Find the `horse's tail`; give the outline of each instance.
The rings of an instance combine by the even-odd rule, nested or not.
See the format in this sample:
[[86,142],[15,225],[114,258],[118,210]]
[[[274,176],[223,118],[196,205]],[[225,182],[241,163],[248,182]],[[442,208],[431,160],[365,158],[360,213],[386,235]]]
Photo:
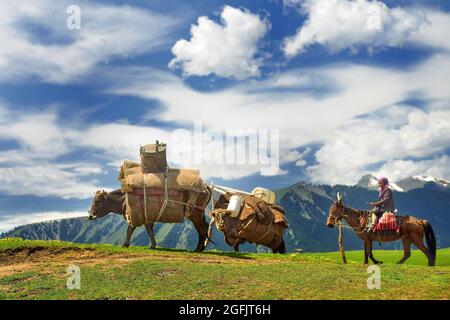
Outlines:
[[425,233],[425,239],[429,250],[432,255],[432,258],[433,266],[436,258],[436,242],[435,235],[433,229],[431,225],[427,220],[423,221],[423,225]]

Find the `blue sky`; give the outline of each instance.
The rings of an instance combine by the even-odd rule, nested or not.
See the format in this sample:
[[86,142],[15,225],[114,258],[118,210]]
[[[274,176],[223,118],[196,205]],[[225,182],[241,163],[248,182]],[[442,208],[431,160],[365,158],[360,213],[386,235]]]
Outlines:
[[[450,71],[450,4],[446,1],[287,0],[233,1],[65,1],[38,0],[0,3],[0,229],[11,227],[11,211],[21,215],[23,223],[37,220],[37,216],[56,217],[82,215],[95,189],[118,189],[117,170],[124,159],[137,159],[139,145],[159,140],[168,142],[173,153],[184,149],[181,157],[169,156],[172,167],[198,167],[205,180],[250,191],[255,186],[282,188],[302,180],[316,183],[353,184],[365,173],[383,174],[395,181],[407,176],[423,174],[450,179],[450,93],[448,86]],[[200,163],[189,160],[190,152],[199,152],[197,144],[190,144],[194,151],[185,151],[186,143],[172,140],[177,129],[192,131],[197,121],[206,130],[225,132],[229,129],[276,129],[279,133],[279,169],[268,172],[261,169],[265,164]],[[66,10],[70,4],[80,8],[80,29],[68,29],[67,22],[77,22]],[[204,159],[218,153],[222,141],[205,141],[203,147]]]

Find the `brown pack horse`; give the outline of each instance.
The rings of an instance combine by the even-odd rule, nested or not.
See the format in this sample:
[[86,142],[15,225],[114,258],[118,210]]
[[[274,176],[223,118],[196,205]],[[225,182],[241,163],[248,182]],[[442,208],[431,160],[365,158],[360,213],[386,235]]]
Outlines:
[[[97,191],[92,202],[91,209],[88,211],[89,215],[89,220],[93,220],[97,218],[103,217],[110,213],[121,214],[125,219],[125,195],[120,189],[111,192]],[[194,212],[187,218],[193,223],[198,234],[199,240],[195,252],[202,252],[205,248],[205,241],[207,237],[208,225],[205,218],[205,210],[194,208]],[[150,248],[152,249],[156,247],[156,242],[153,228],[155,223],[149,223],[144,225],[149,236],[150,240]],[[132,235],[136,228],[128,225],[126,237],[123,246],[128,248]],[[205,196],[207,197],[206,204],[209,203],[211,196],[211,192],[208,186],[205,191]],[[184,202],[187,202],[188,196],[189,196],[186,191]]]
[[[235,252],[239,252],[239,246],[244,243],[249,241],[241,238],[236,235],[236,230],[240,223],[238,219],[229,217],[230,216],[224,216],[222,221],[219,221],[219,223],[223,229],[224,237],[225,242],[233,248]],[[282,254],[286,253],[286,248],[284,240],[282,234],[277,237],[270,243],[264,245],[271,249],[273,253],[278,253]],[[213,208],[226,208],[229,201],[229,197],[221,195],[215,204]],[[210,240],[212,233],[213,223],[214,225],[216,219],[212,218],[208,230],[207,239],[204,246],[206,246]],[[259,243],[255,243],[258,245]]]
[[[327,219],[327,226],[331,228],[341,220],[345,220],[348,224],[356,233],[359,238],[364,241],[364,264],[368,264],[368,257],[375,264],[383,263],[375,259],[372,252],[372,241],[389,242],[400,240],[403,242],[404,254],[403,258],[398,263],[403,264],[411,255],[410,250],[411,243],[421,250],[427,258],[429,266],[434,266],[436,257],[436,242],[434,232],[430,223],[425,220],[421,220],[411,216],[400,216],[400,232],[383,235],[376,233],[364,231],[370,211],[360,211],[347,207],[342,204],[342,197],[340,193],[337,194],[337,201],[334,201],[329,210],[329,215]],[[427,246],[424,245],[423,240],[424,234]]]

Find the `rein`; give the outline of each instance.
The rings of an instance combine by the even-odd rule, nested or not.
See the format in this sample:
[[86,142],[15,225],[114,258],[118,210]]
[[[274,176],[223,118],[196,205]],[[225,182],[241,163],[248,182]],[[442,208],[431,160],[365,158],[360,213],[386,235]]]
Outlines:
[[[360,225],[356,227],[351,226],[348,221],[348,216],[349,218],[348,212],[349,208],[344,206],[343,207],[342,212],[336,217],[332,216],[331,218],[333,218],[333,225],[335,225],[343,220],[343,218],[347,225],[341,224],[343,228],[351,229],[356,233],[363,233],[364,231],[364,227]],[[364,212],[362,211],[357,211],[359,218]]]

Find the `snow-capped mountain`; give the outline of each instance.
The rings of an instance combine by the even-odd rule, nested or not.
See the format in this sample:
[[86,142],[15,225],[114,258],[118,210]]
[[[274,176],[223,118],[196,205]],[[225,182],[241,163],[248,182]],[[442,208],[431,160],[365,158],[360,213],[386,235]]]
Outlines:
[[[390,182],[390,186],[394,191],[401,192],[406,192],[415,189],[423,188],[441,191],[450,192],[450,181],[444,179],[426,175],[419,175],[415,176],[411,176],[400,180],[396,182]],[[371,190],[376,190],[378,187],[377,177],[371,174],[366,174],[368,175],[363,176],[356,185],[357,186]]]
[[424,188],[443,191],[450,192],[450,181],[441,178],[437,178],[432,176],[423,175],[414,176],[408,177],[397,182],[400,187],[406,191],[407,191],[419,188]]
[[[368,189],[373,190],[379,189],[378,188],[378,184],[377,177],[371,174],[366,174],[368,175],[363,176],[356,185],[357,186]],[[388,183],[390,184],[391,189],[396,190],[394,191],[402,192],[407,191],[399,185],[400,184],[393,182]]]

